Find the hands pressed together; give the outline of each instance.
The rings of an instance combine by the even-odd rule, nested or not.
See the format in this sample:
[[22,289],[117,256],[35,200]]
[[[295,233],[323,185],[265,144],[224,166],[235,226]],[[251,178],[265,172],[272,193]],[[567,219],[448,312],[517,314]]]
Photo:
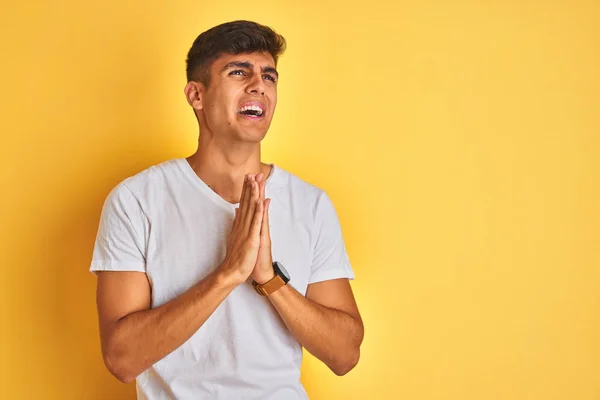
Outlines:
[[275,276],[271,251],[271,241],[269,229],[269,206],[271,199],[265,199],[265,191],[266,179],[263,179],[264,174],[260,173],[256,175],[250,174],[246,175],[240,200],[240,205],[235,211],[235,216],[232,229],[227,239],[226,256],[221,268],[240,284],[250,277],[260,284],[265,283]]

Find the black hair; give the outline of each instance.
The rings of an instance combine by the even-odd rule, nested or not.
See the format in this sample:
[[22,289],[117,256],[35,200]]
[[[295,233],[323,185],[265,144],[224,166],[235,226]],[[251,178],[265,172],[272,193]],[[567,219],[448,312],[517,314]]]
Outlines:
[[276,66],[279,57],[284,53],[286,46],[285,39],[271,28],[252,21],[238,20],[218,25],[200,34],[195,40],[187,55],[186,66],[187,81],[201,81],[207,88],[210,82],[210,68],[213,62],[223,54],[237,54],[249,52],[269,52],[273,58]]

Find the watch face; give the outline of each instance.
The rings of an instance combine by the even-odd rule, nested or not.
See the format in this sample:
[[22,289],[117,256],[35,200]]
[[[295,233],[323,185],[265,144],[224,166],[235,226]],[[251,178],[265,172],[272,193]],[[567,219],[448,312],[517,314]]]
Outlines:
[[276,273],[283,278],[285,283],[289,282],[290,278],[289,274],[285,268],[280,262],[276,261],[273,265]]

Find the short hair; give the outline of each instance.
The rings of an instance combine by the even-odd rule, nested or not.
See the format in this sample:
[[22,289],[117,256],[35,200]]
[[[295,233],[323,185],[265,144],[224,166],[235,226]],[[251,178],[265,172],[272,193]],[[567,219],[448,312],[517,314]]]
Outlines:
[[186,66],[187,81],[201,81],[207,88],[210,82],[210,68],[214,61],[224,54],[237,54],[251,52],[269,52],[273,58],[276,66],[278,59],[285,51],[286,43],[284,37],[277,33],[271,28],[252,21],[238,20],[218,25],[200,34],[195,40],[187,55]]

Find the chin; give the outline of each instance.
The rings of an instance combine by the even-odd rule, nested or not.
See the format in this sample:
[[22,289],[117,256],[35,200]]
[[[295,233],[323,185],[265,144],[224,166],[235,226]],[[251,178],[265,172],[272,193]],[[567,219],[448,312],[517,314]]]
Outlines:
[[269,126],[250,126],[252,127],[244,126],[240,126],[238,132],[241,137],[247,138],[251,138],[261,140],[265,137],[268,131]]
[[271,120],[266,118],[261,120],[251,120],[244,118],[240,118],[233,124],[232,128],[234,129],[234,135],[238,138],[243,141],[247,141],[258,142],[262,140],[266,135],[269,129]]
[[251,129],[243,129],[243,127],[240,131],[236,132],[236,136],[241,139],[240,140],[244,141],[259,142],[263,140],[267,133],[267,131],[263,129],[259,129],[255,128]]

